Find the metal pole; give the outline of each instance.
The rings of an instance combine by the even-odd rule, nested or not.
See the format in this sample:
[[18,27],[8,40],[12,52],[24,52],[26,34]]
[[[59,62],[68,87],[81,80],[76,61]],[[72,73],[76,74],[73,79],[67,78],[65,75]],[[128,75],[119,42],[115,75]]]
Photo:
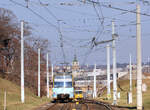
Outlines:
[[150,57],[148,57],[148,62],[147,66],[148,64],[148,68],[147,72],[149,73],[150,62],[149,64],[150,61]]
[[93,84],[94,88],[94,92],[93,97],[96,98],[97,96],[96,83],[96,65],[95,63],[94,72],[93,70],[94,76],[94,86]]
[[47,54],[47,98],[49,98],[49,70],[48,65],[49,67],[48,58],[48,52]]
[[129,66],[129,70],[130,82],[130,90],[128,94],[128,103],[131,104],[132,102],[132,69],[131,58],[131,54],[129,55],[130,57]]
[[52,83],[53,81],[53,74],[54,76],[53,69],[53,63],[52,65],[52,71],[51,69],[52,73]]
[[23,104],[25,99],[24,92],[24,40],[23,36],[24,32],[24,21],[21,21],[21,101]]
[[142,68],[141,61],[142,63],[141,59],[142,61],[141,56],[141,30],[140,15],[140,6],[138,3],[137,7],[137,11],[136,15],[137,19],[136,17],[137,22],[136,29],[137,41],[136,39],[137,47],[137,110],[142,110]]
[[130,65],[129,63],[130,67],[130,91],[132,94],[132,67],[131,58],[132,58],[130,53]]
[[115,36],[116,38],[115,34],[115,30],[114,27],[115,29],[114,22],[113,20],[112,23],[112,36],[113,40],[112,45],[113,53],[112,51],[113,55],[113,105],[117,105],[117,84],[116,71],[116,53],[115,40]]
[[6,110],[6,90],[4,93],[4,110]]
[[110,85],[110,46],[108,45],[106,46],[107,52],[107,97],[109,100],[111,96]]
[[38,97],[40,97],[40,48],[38,48]]

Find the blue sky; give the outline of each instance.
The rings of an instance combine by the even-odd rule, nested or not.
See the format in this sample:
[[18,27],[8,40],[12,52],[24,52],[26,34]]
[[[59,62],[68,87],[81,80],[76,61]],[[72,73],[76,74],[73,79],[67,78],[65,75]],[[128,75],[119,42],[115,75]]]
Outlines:
[[[44,6],[40,4],[39,0],[29,0],[29,7],[45,19],[50,23],[57,26],[57,20],[60,20],[60,29],[62,33],[64,41],[64,48],[67,61],[71,63],[72,62],[75,51],[80,62],[80,64],[95,64],[93,63],[102,64],[106,64],[106,50],[105,48],[106,44],[100,45],[94,48],[92,52],[90,52],[90,46],[89,42],[92,40],[92,36],[98,38],[98,41],[111,39],[111,23],[112,19],[115,19],[115,23],[116,25],[115,30],[117,34],[118,32],[119,37],[116,42],[117,50],[117,63],[127,63],[129,60],[129,53],[131,53],[133,57],[133,62],[136,63],[136,38],[132,36],[136,36],[136,15],[132,13],[123,13],[123,11],[115,10],[110,8],[106,8],[95,4],[95,9],[92,4],[84,4],[76,0],[40,0],[44,4],[49,4]],[[40,36],[48,39],[51,43],[51,57],[52,63],[57,64],[63,62],[62,52],[60,48],[60,37],[57,29],[50,25],[34,14],[28,9],[12,3],[10,0],[0,0],[0,7],[6,8],[12,10],[15,14],[19,20],[24,20],[28,22],[33,28],[33,34],[38,37]],[[146,62],[148,57],[150,54],[149,46],[150,48],[150,34],[149,30],[150,26],[150,16],[141,16],[142,26],[142,57],[144,62]],[[132,4],[127,2],[132,0],[118,0],[104,0],[103,4],[107,5],[111,4],[114,7],[130,10],[134,10],[135,12],[136,7],[136,3]],[[140,1],[142,13],[150,14],[150,6],[141,2]],[[25,0],[12,0],[19,3],[23,5],[27,5],[26,4]],[[99,18],[103,18],[103,27],[99,19]],[[98,34],[96,37],[96,33],[102,31],[102,35]],[[111,63],[112,61],[112,54],[111,56]],[[135,0],[131,1],[135,2]],[[99,16],[97,16],[97,12]],[[95,0],[98,1],[100,0]],[[104,30],[103,28],[104,25]]]

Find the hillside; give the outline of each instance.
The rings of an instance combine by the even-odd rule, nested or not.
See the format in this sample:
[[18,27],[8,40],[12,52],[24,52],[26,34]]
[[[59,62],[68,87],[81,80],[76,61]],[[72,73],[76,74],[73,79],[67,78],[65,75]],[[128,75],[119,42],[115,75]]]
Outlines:
[[50,99],[45,98],[47,97],[39,98],[32,93],[28,88],[25,88],[25,104],[22,104],[20,100],[20,87],[13,83],[7,80],[0,78],[0,110],[3,110],[4,96],[4,92],[6,89],[7,93],[7,110],[32,110],[33,108],[38,106],[47,102],[49,102]]
[[[120,95],[121,97],[118,101],[119,106],[124,106],[133,110],[137,110],[133,108],[137,107],[136,106],[136,80],[133,81],[133,88],[132,86],[133,92],[132,91],[133,95],[133,104],[127,104],[127,93],[129,90],[129,80],[119,80],[118,83],[120,87],[118,87],[118,92],[120,92]],[[150,83],[150,79],[144,79],[143,82],[144,83],[147,85],[147,91],[145,92],[143,92],[143,102],[144,110],[149,110],[150,106],[150,85],[149,87]],[[103,99],[99,99],[110,103],[111,103],[113,102],[111,98],[111,100],[105,100],[105,98],[101,98]],[[102,97],[106,97],[106,90],[104,94]],[[111,94],[112,92],[112,84],[111,86]]]
[[[21,33],[20,31],[21,29],[20,22],[12,11],[8,9],[2,8],[0,8],[0,62],[1,60],[0,67],[0,77],[4,78],[15,83],[15,84],[20,85],[20,79],[21,65],[21,54],[20,56],[21,50],[21,46],[20,37]],[[50,56],[50,44],[49,40],[39,36],[38,37],[32,33],[32,27],[27,23],[22,23],[24,24],[23,28],[24,44],[24,81],[25,87],[31,88],[29,89],[35,92],[33,93],[36,94],[37,94],[37,87],[38,83],[37,79],[38,67],[38,48],[40,48],[40,57],[41,65],[40,63],[41,79],[40,85],[41,87],[41,96],[45,96],[46,95],[46,91],[45,87],[46,83],[46,72],[45,74],[46,68],[46,55],[48,52]],[[50,65],[50,61],[49,59],[49,63]]]

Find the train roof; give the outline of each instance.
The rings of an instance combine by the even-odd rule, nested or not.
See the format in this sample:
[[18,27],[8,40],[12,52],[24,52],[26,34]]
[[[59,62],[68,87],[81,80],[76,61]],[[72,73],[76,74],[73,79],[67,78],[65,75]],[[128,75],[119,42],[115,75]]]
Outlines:
[[74,90],[77,91],[83,91],[81,90]]
[[61,75],[59,76],[64,75],[72,75],[72,72],[56,72],[55,76],[58,76]]
[[74,76],[71,74],[64,74],[66,75],[62,74],[56,74],[58,75],[54,75],[54,80],[56,78],[60,79],[65,78],[72,78]]

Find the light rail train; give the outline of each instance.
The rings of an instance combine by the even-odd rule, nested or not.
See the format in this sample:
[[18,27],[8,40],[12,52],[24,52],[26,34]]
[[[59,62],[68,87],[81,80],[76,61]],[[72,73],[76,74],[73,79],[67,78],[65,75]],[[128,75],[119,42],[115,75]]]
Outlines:
[[74,92],[75,96],[74,96],[76,100],[80,100],[83,99],[83,91],[81,90],[75,90],[75,94]]
[[74,88],[73,77],[71,73],[60,73],[56,75],[54,75],[53,80],[53,87],[52,91],[53,93],[52,95],[53,101],[69,101],[73,100],[74,96]]

